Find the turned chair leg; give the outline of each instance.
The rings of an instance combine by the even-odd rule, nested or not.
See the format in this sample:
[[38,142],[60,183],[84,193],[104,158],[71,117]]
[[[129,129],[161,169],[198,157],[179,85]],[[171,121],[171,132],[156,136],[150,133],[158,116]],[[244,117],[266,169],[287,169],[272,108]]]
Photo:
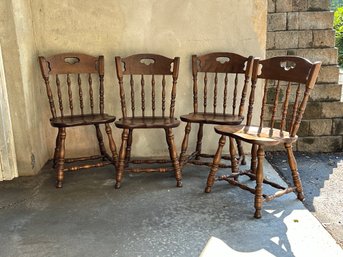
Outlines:
[[210,193],[211,192],[211,188],[213,185],[215,180],[215,176],[218,170],[218,169],[222,154],[222,151],[226,141],[226,137],[223,135],[222,135],[219,141],[217,150],[213,159],[213,161],[210,172],[208,176],[207,183],[205,190],[206,193]]
[[258,163],[256,173],[256,178],[255,197],[255,203],[254,201],[255,212],[254,217],[258,219],[261,218],[262,214],[261,214],[263,199],[262,191],[263,189],[263,181],[264,177],[263,173],[263,169],[264,155],[265,157],[263,146],[259,144],[257,152]]
[[[229,139],[230,154],[231,162],[231,167],[232,173],[238,173],[239,169],[238,165],[239,165],[237,160],[236,157],[236,153],[234,140],[231,136]],[[238,180],[238,178],[236,175],[235,180]]]
[[251,164],[250,169],[253,174],[256,174],[257,164],[257,154],[258,146],[257,144],[253,144],[251,150]]
[[130,161],[131,155],[131,151],[132,139],[132,135],[133,129],[129,129],[128,140],[126,148],[126,153],[125,166],[128,166]]
[[60,146],[60,128],[56,137],[56,139],[55,148],[53,160],[53,168],[56,168],[57,163],[58,159],[58,157]]
[[116,147],[116,145],[112,135],[112,131],[110,125],[111,124],[105,123],[105,130],[107,134],[108,137],[110,150],[112,154],[113,164],[116,166],[118,162],[118,157]]
[[170,157],[172,161],[173,169],[174,167],[175,176],[177,183],[177,187],[182,187],[182,179],[181,170],[179,162],[175,145],[173,133],[171,128],[167,128],[169,129],[165,129],[166,137],[166,139],[168,146]]
[[95,124],[96,132],[98,142],[101,155],[103,156],[103,160],[105,160],[105,155],[106,151],[105,146],[103,141],[103,137],[100,129],[98,124]]
[[294,184],[296,187],[297,194],[297,198],[302,201],[303,201],[305,197],[304,197],[302,184],[300,178],[297,167],[297,163],[292,149],[292,145],[290,144],[285,144],[286,152],[287,150],[288,160],[292,174]]
[[239,156],[240,164],[244,165],[246,164],[245,155],[242,144],[242,141],[238,139],[236,139],[237,149],[238,147],[238,152]]
[[188,122],[185,128],[185,134],[182,143],[181,151],[179,159],[179,163],[181,167],[185,164],[185,157],[188,146],[189,134],[191,130],[191,124],[192,123]]
[[118,189],[120,188],[123,175],[125,167],[125,160],[126,148],[128,139],[129,129],[124,129],[122,133],[122,141],[119,153],[119,158],[116,171],[116,181],[115,188]]
[[62,188],[63,183],[64,175],[65,149],[66,130],[66,128],[60,128],[59,131],[59,149],[57,157],[58,161],[57,159],[56,180],[56,188]]
[[203,130],[203,124],[201,123],[199,123],[199,127],[197,137],[196,151],[197,153],[195,159],[197,160],[201,159],[200,158],[202,147]]

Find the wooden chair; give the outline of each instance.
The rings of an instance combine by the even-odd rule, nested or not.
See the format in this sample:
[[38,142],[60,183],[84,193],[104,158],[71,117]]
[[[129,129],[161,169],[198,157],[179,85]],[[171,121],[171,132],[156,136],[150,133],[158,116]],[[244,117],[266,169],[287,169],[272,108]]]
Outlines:
[[[218,177],[219,180],[224,180],[243,189],[255,194],[255,218],[261,218],[262,202],[271,200],[275,198],[291,192],[296,191],[299,200],[304,200],[303,190],[297,168],[297,164],[292,149],[292,145],[297,139],[297,134],[310,93],[314,86],[321,66],[320,62],[312,63],[303,58],[294,56],[281,56],[260,61],[258,58],[254,60],[250,98],[250,102],[245,125],[229,126],[218,126],[214,128],[217,133],[222,135],[219,141],[219,145],[213,161],[213,165],[209,174],[206,187],[205,192],[209,193],[214,183],[219,161],[220,161],[222,150],[226,140],[227,135],[230,139],[230,150],[232,166],[232,175]],[[295,187],[286,188],[264,178],[263,172],[264,150],[265,146],[273,146],[279,144],[283,144],[288,155],[288,159]],[[236,152],[233,139],[243,140],[248,143],[252,144],[252,158],[250,170],[244,171],[240,171],[235,158]],[[259,125],[251,125],[256,85],[257,79],[263,81],[260,86],[263,86],[262,107],[260,113],[260,120]],[[239,182],[237,178],[241,175],[245,175],[256,181],[256,185],[255,189],[249,187]],[[276,193],[272,195],[263,194],[262,188],[263,182],[278,189]],[[268,127],[265,126],[267,118],[269,118]]]
[[[192,62],[193,84],[193,112],[179,117],[183,122],[187,122],[185,129],[185,133],[182,145],[180,157],[180,162],[182,166],[188,162],[193,164],[210,166],[212,162],[201,161],[199,157],[212,158],[215,156],[202,153],[202,148],[203,128],[204,124],[221,125],[240,125],[244,118],[243,114],[248,85],[251,76],[253,56],[245,57],[234,53],[224,52],[208,53],[201,56],[192,55]],[[197,136],[196,150],[186,158],[186,153],[188,145],[189,135],[192,123],[198,123],[199,125]],[[199,88],[201,88],[201,81],[203,81],[203,106],[202,111],[199,111]],[[241,163],[245,165],[245,156],[239,139],[237,142]],[[220,99],[218,99],[218,95],[222,95],[222,99],[221,106],[219,106]],[[231,167],[229,165],[219,164],[220,167]],[[208,107],[211,101],[214,108]],[[214,95],[212,99],[208,99],[210,95]],[[222,158],[230,159],[229,155]]]
[[[163,172],[174,171],[178,187],[182,187],[180,167],[175,146],[172,128],[178,127],[180,123],[174,116],[176,92],[176,86],[179,68],[179,57],[172,59],[159,55],[151,54],[137,54],[125,58],[115,57],[117,75],[119,84],[122,112],[122,118],[115,122],[116,127],[123,129],[122,138],[122,142],[119,154],[115,188],[120,188],[124,170],[130,163],[138,164],[165,163],[169,160],[130,160],[131,153],[132,135],[134,129],[154,129],[158,128],[165,129],[166,139],[169,149],[169,153],[173,168],[164,167],[156,168],[126,168],[127,171],[134,172]],[[169,107],[169,113],[166,109],[167,101],[166,97],[168,84],[171,84],[171,97]],[[125,95],[130,95],[131,114],[126,106]],[[161,96],[161,103],[156,103],[158,97],[157,90]],[[140,102],[141,111],[138,114],[136,106]],[[151,111],[146,110],[147,105],[151,105]],[[135,93],[136,86],[140,89],[138,94]],[[161,111],[157,111],[158,106],[161,106]],[[141,101],[135,101],[138,97]],[[151,94],[147,95],[148,89]],[[124,93],[126,87],[128,92]],[[124,76],[128,79],[124,81]]]
[[[57,172],[57,178],[56,187],[61,189],[64,177],[64,172],[69,170],[74,171],[85,168],[101,167],[102,166],[115,163],[117,156],[115,143],[113,139],[110,124],[115,121],[115,116],[108,115],[104,111],[104,56],[95,57],[83,54],[69,53],[63,53],[46,58],[41,56],[39,57],[39,61],[42,75],[44,79],[52,117],[50,120],[52,126],[58,128],[58,132],[56,140],[56,146],[53,160],[53,164]],[[69,159],[65,159],[65,150],[66,128],[83,126],[94,125],[99,145],[101,155]],[[100,127],[101,123],[105,125],[107,135],[111,152],[111,156],[106,152]],[[84,161],[93,160],[91,164],[87,164],[64,168],[65,163]],[[95,73],[98,77],[99,83],[94,82]],[[55,99],[58,103],[59,114],[55,104]],[[102,161],[95,163],[96,159],[102,159]],[[50,82],[50,77],[52,77],[55,83]],[[84,86],[81,82],[86,81]],[[72,96],[77,93],[77,97]]]

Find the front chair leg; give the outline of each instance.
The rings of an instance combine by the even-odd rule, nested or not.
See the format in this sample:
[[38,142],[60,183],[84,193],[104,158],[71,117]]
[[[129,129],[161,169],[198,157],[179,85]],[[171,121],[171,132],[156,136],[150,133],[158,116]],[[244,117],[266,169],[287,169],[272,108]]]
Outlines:
[[122,133],[122,141],[119,154],[119,158],[117,167],[116,172],[116,180],[115,189],[119,189],[120,188],[123,175],[125,166],[125,159],[126,149],[128,137],[129,129],[124,129]]
[[297,194],[297,198],[302,201],[303,201],[305,197],[304,197],[302,185],[298,171],[297,167],[297,163],[293,153],[292,146],[291,144],[285,144],[286,152],[287,150],[288,160],[292,174],[294,184],[296,187]]
[[125,166],[128,166],[130,161],[131,155],[131,151],[132,139],[133,129],[129,129],[128,140],[126,149],[126,153]]
[[56,188],[62,188],[64,176],[65,150],[66,129],[67,128],[60,128],[59,131],[59,150],[57,156],[56,184]]
[[116,145],[112,135],[112,131],[110,126],[107,122],[105,125],[105,130],[107,134],[108,137],[110,150],[112,154],[113,163],[116,167],[118,161],[118,157],[116,147]]
[[[236,152],[235,147],[234,140],[231,136],[229,139],[230,145],[230,151],[231,163],[231,167],[232,173],[238,173],[239,169],[239,164],[236,157]],[[236,180],[238,180],[238,176],[237,176],[233,178]],[[237,140],[236,141],[237,143]]]
[[215,155],[213,159],[213,164],[212,162],[211,170],[208,176],[207,183],[205,190],[206,193],[210,193],[211,192],[211,188],[213,185],[215,180],[215,176],[218,170],[218,169],[222,154],[222,151],[226,141],[226,137],[223,135],[222,135],[219,141],[217,150]]
[[58,133],[56,137],[56,141],[54,154],[53,161],[53,168],[56,168],[57,163],[58,159],[58,157],[60,146],[60,130],[59,128]]
[[102,155],[104,161],[106,159],[105,156],[106,151],[105,146],[103,141],[103,137],[99,126],[98,124],[95,124],[96,132],[98,142],[101,155]]
[[165,129],[166,137],[166,139],[168,146],[170,157],[172,161],[173,169],[174,167],[175,176],[177,183],[177,187],[182,187],[182,178],[180,166],[179,161],[177,155],[176,149],[174,141],[174,138],[171,127],[167,129]]
[[259,144],[257,152],[258,163],[256,173],[256,178],[255,197],[255,202],[254,204],[255,208],[255,212],[254,217],[258,219],[261,218],[262,214],[261,214],[263,199],[262,191],[263,189],[263,181],[264,177],[263,173],[263,169],[264,155],[265,157],[263,146]]
[[182,168],[185,163],[187,161],[185,160],[185,156],[188,146],[189,134],[191,130],[191,124],[192,123],[188,122],[185,128],[185,134],[182,143],[181,151],[179,159],[179,163]]

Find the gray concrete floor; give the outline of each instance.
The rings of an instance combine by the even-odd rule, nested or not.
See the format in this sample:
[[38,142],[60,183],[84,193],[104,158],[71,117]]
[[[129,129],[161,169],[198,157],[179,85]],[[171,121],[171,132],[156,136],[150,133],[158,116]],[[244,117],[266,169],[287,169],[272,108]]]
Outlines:
[[[311,212],[333,236],[341,247],[343,247],[343,199],[342,195],[343,191],[343,153],[304,153],[299,152],[295,153],[300,174],[302,178],[305,196],[304,204]],[[275,152],[273,153],[267,154],[267,158],[280,175],[288,182],[293,181],[289,169],[287,159],[285,152]]]
[[[23,177],[0,184],[0,256],[111,256],[134,257],[181,256],[186,257],[199,256],[209,239],[213,236],[223,241],[233,256],[343,256],[342,250],[316,219],[292,193],[264,205],[263,217],[259,220],[253,219],[253,195],[236,187],[231,186],[224,182],[217,182],[210,194],[203,194],[208,168],[189,165],[185,167],[183,175],[184,188],[175,188],[176,181],[171,174],[127,174],[120,190],[114,190],[113,170],[109,167],[89,170],[66,174],[64,188],[58,191],[54,187],[54,174],[52,169],[46,168],[40,175],[33,177]],[[266,176],[279,182],[283,182],[276,172],[266,163]],[[264,191],[271,192],[270,188],[265,186]],[[249,184],[254,183],[246,179]]]

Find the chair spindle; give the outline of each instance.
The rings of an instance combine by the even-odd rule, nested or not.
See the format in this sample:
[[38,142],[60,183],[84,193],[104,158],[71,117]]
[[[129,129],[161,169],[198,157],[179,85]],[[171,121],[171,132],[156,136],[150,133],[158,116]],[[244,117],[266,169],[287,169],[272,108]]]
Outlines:
[[73,100],[72,96],[71,83],[70,75],[68,73],[67,75],[67,82],[68,90],[69,104],[71,115],[72,117],[73,115]]
[[155,78],[153,73],[151,80],[152,92],[152,116],[155,117]]
[[57,74],[56,73],[56,78],[57,94],[58,96],[59,106],[61,117],[64,117],[63,109],[63,105],[62,96],[61,89],[60,80]]
[[99,87],[100,99],[99,103],[100,113],[103,114],[104,112],[104,82],[103,84],[104,80],[104,75],[99,75]]
[[268,84],[268,79],[266,79],[264,85],[264,89],[262,101],[262,105],[260,117],[260,123],[258,133],[260,134],[262,130],[264,117],[265,111],[265,107],[267,100]]
[[297,111],[298,110],[299,100],[301,88],[301,84],[299,83],[296,91],[296,95],[293,108],[292,116],[291,120],[290,131],[293,131],[295,123]]
[[130,84],[131,92],[130,90],[131,98],[131,107],[132,117],[135,117],[135,100],[134,85],[134,81],[132,73],[130,76]]
[[205,72],[204,79],[204,104],[203,102],[204,108],[204,113],[206,113],[207,101],[207,84],[208,80],[207,76],[207,72]]
[[[278,105],[278,101],[280,90],[280,80],[278,80],[277,83],[275,97],[274,101],[272,114],[270,124],[271,131],[273,130],[275,123],[275,118]],[[275,83],[274,84],[275,86]]]
[[236,103],[237,98],[237,94],[238,78],[238,73],[236,73],[234,83],[235,83],[233,95],[233,102],[232,115],[235,115]]
[[142,115],[144,118],[145,114],[145,93],[144,89],[145,83],[144,76],[142,73],[141,78],[141,105]]
[[228,82],[228,73],[225,73],[224,84],[223,105],[223,114],[226,114],[227,100],[227,94],[228,88],[227,90]]
[[217,100],[217,93],[218,81],[218,77],[217,73],[215,73],[214,82],[214,95],[213,106],[213,110],[214,114],[216,114]]
[[166,107],[165,105],[166,101],[165,97],[166,99],[166,84],[165,75],[163,75],[162,80],[162,116],[165,117],[165,111]]
[[288,108],[289,102],[289,96],[291,89],[291,82],[288,82],[287,88],[286,90],[286,94],[283,106],[283,110],[281,122],[280,129],[280,135],[281,137],[286,126],[286,120]]
[[91,113],[94,114],[94,105],[93,94],[92,81],[92,77],[90,73],[89,72],[88,81],[89,85],[89,89],[90,101]]
[[80,105],[81,115],[84,115],[84,111],[83,98],[82,83],[80,74],[78,74],[78,79],[79,95]]

